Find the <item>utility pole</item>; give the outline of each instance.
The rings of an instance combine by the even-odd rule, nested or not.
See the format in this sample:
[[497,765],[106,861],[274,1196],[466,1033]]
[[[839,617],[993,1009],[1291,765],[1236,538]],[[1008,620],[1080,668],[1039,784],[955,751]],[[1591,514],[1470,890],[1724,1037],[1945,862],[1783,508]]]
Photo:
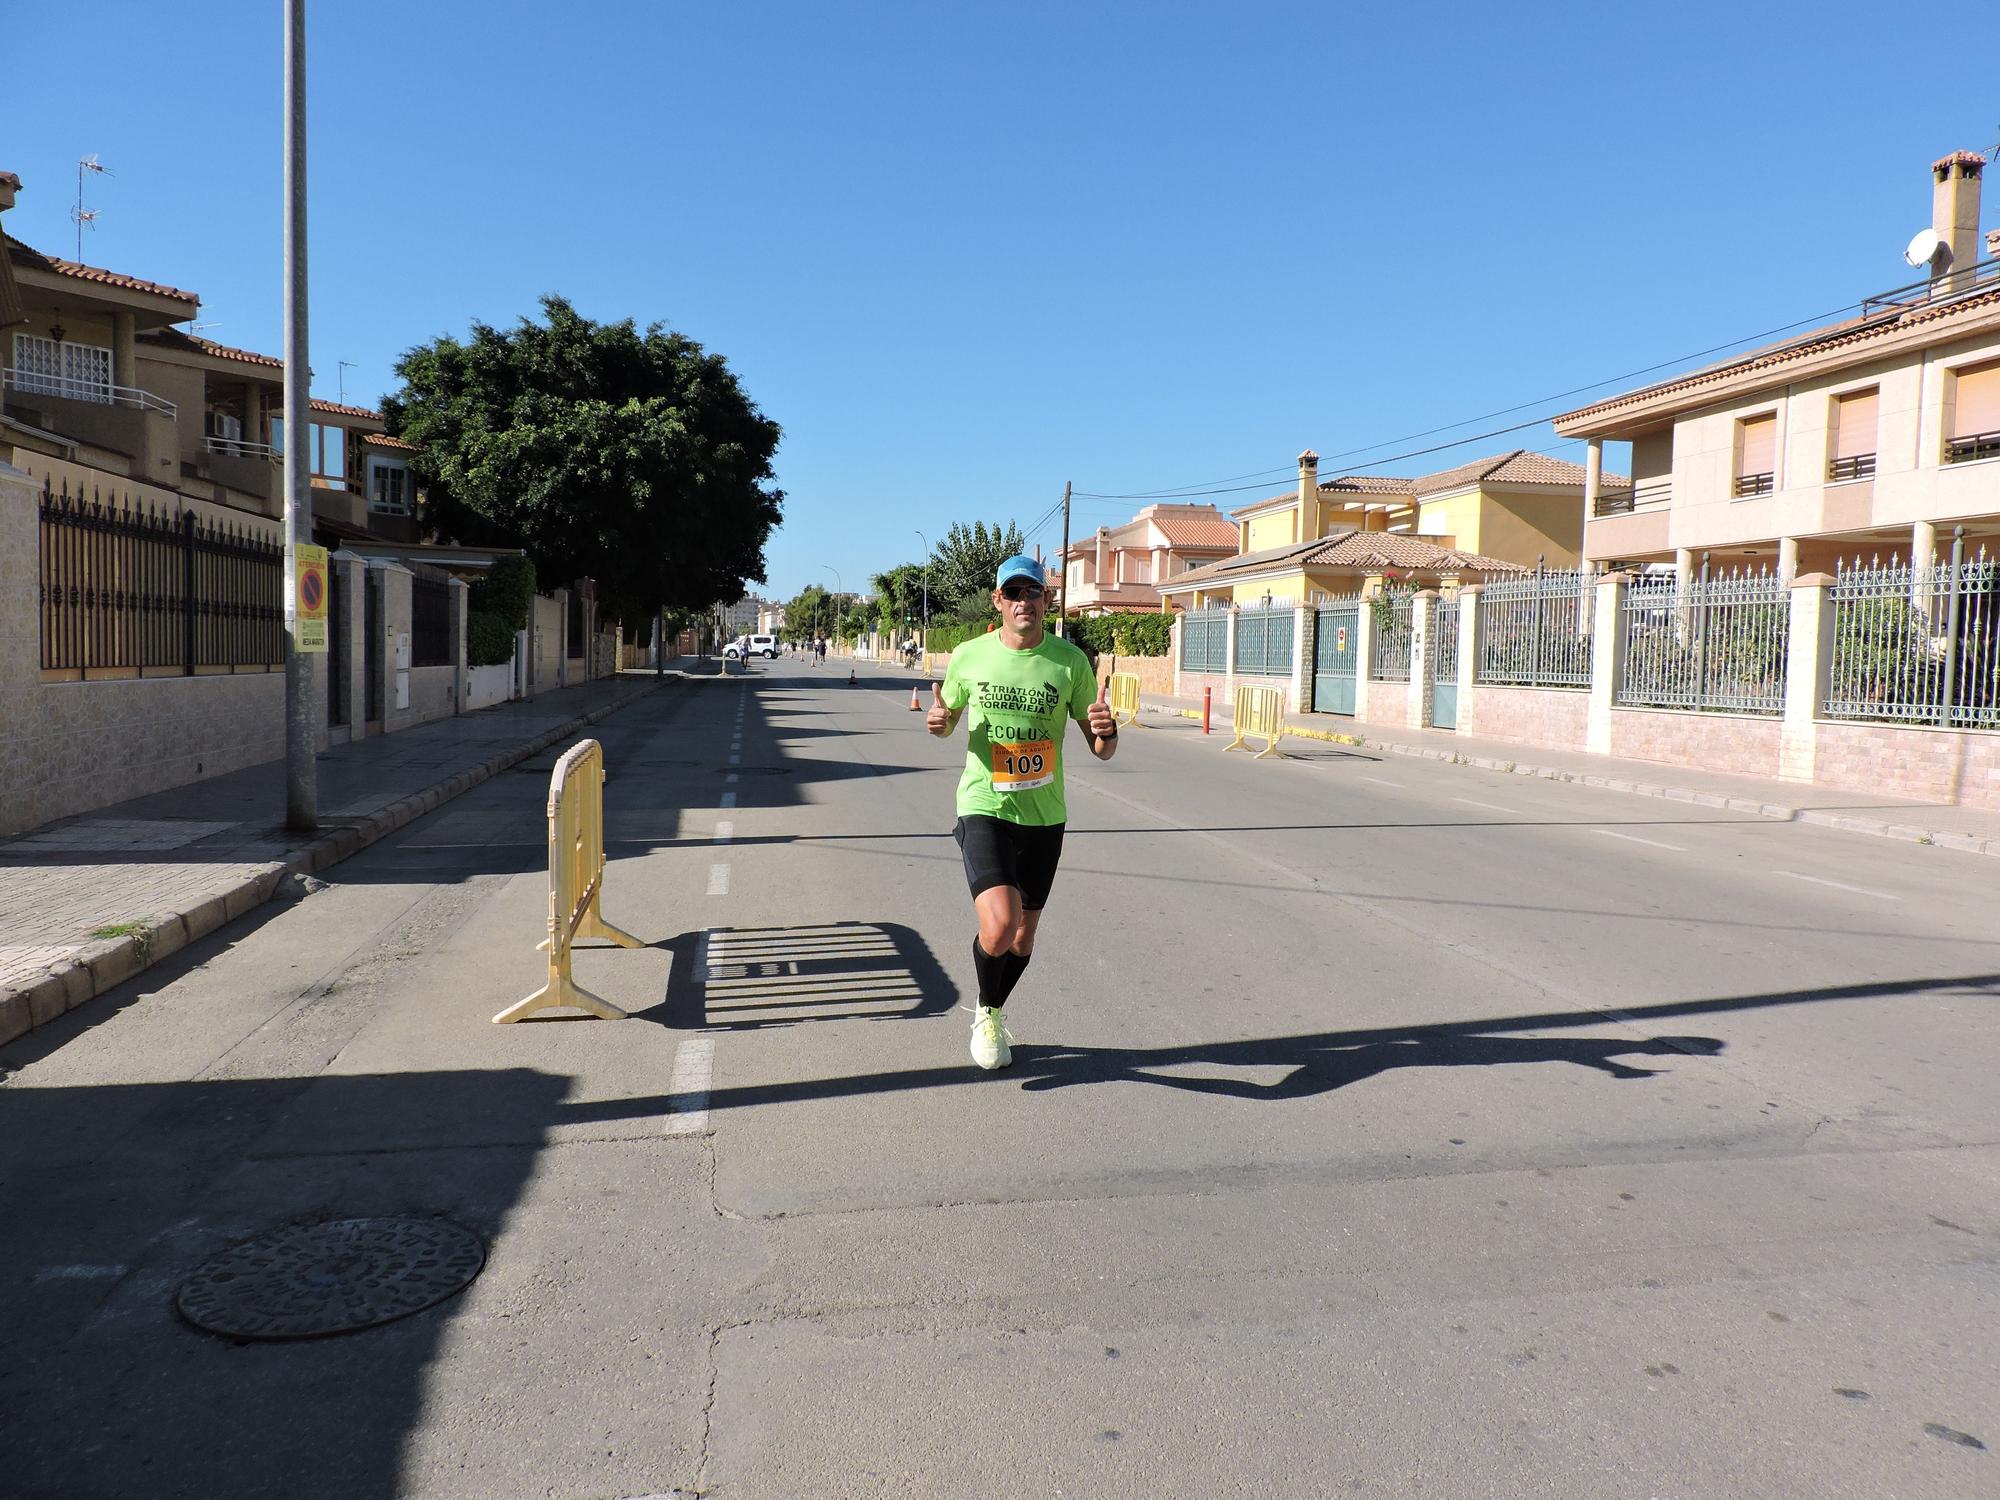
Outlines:
[[1057,633],[1066,637],[1066,627],[1064,609],[1066,605],[1068,550],[1070,542],[1070,516],[1072,483],[1066,480],[1062,503],[1063,511],[1063,529],[1062,550],[1059,559],[1059,578],[1055,616]]
[[297,831],[313,831],[317,826],[316,744],[313,655],[299,650],[299,547],[310,545],[309,424],[305,50],[305,0],[288,0],[286,11],[284,163],[285,218],[283,236],[285,299],[284,329],[285,519],[284,617],[285,621],[287,827]]

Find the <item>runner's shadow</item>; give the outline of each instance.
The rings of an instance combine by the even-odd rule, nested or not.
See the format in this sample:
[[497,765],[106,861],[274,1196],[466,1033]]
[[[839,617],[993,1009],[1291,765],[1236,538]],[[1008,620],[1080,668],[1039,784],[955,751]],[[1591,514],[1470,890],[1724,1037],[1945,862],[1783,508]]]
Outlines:
[[[1547,1038],[1491,1036],[1422,1031],[1400,1038],[1347,1046],[1333,1043],[1301,1049],[1298,1039],[1274,1039],[1150,1051],[1020,1046],[1014,1050],[1014,1070],[1024,1091],[1046,1091],[1082,1084],[1140,1081],[1198,1093],[1249,1099],[1286,1100],[1316,1096],[1401,1068],[1473,1067],[1558,1062],[1591,1068],[1621,1080],[1652,1078],[1662,1071],[1618,1060],[1625,1057],[1715,1056],[1726,1045],[1716,1038],[1689,1036],[1659,1037],[1642,1040],[1577,1037]],[[1199,1067],[1290,1068],[1284,1076],[1271,1084],[1230,1077],[1178,1076],[1159,1069]]]

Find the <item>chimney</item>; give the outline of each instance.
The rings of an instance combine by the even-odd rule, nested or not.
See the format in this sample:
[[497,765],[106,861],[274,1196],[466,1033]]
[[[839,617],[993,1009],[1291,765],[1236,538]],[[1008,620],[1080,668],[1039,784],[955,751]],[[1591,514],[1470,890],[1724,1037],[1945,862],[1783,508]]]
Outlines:
[[1298,456],[1298,474],[1296,540],[1309,540],[1318,535],[1319,518],[1318,505],[1318,455],[1308,448]]
[[1986,232],[1986,253],[1989,258],[2000,258],[2000,227]]
[[[6,254],[4,233],[0,233],[0,328],[26,321],[11,263],[11,258]],[[12,172],[0,171],[0,214],[14,207],[16,195],[21,187],[20,178]]]
[[1097,587],[1101,590],[1108,586],[1107,577],[1109,541],[1109,527],[1099,527],[1095,539],[1095,576]]
[[[1950,249],[1950,262],[1943,267],[1933,266],[1932,279],[1937,286],[1944,273],[1968,272],[1979,258],[1979,230],[1982,168],[1986,165],[1985,157],[1975,152],[1957,151],[1932,163],[1934,183],[1932,229]],[[1970,279],[1954,275],[1951,281],[1937,288],[1944,291],[1966,284]]]
[[0,213],[14,207],[16,194],[22,186],[21,181],[17,174],[0,170]]

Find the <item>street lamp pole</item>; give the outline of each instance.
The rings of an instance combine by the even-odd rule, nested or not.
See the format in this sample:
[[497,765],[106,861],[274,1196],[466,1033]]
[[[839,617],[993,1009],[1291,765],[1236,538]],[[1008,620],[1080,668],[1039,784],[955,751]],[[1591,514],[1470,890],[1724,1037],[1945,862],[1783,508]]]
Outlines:
[[839,605],[840,595],[844,593],[844,587],[839,570],[829,565],[821,565],[822,570],[832,573],[836,581],[836,594],[831,602],[829,612],[832,628],[838,630],[840,623],[840,612]]
[[927,658],[928,650],[928,570],[931,553],[931,547],[923,533],[918,530],[913,533],[918,535],[925,549],[923,569],[923,649]]

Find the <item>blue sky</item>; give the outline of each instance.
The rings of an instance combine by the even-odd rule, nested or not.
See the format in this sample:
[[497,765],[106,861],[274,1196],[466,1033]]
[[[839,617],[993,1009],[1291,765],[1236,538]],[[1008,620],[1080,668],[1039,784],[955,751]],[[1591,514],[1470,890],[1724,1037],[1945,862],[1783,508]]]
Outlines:
[[[1520,6],[757,4],[311,0],[309,16],[314,393],[365,404],[389,390],[401,350],[479,320],[505,326],[558,290],[590,317],[668,322],[723,354],[786,436],[777,459],[787,518],[768,548],[771,595],[839,577],[851,589],[962,519],[1040,520],[1071,479],[1082,492],[1131,494],[1286,469],[1306,445],[1331,458],[1322,471],[1422,472],[1515,446],[1557,448],[1547,427],[1396,462],[1396,454],[1582,403],[1583,396],[1419,441],[1396,440],[1826,313],[1913,278],[1899,250],[1929,218],[1928,162],[2000,138],[2000,98],[1989,50],[1856,5]],[[8,230],[41,250],[73,255],[76,159],[95,152],[116,175],[89,179],[85,261],[199,291],[210,338],[280,353],[280,0],[102,1],[9,16],[13,77],[3,168],[26,183]],[[1087,499],[1075,507],[1077,530],[1127,518],[1142,502]]]

